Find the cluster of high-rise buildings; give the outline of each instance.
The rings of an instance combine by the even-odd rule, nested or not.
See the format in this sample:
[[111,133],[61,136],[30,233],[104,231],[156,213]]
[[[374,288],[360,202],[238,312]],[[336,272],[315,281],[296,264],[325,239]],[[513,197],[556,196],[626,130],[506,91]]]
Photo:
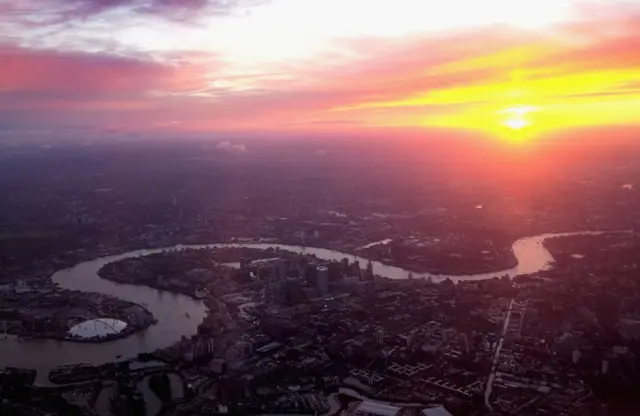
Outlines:
[[309,300],[327,298],[332,291],[332,288],[341,283],[348,284],[355,284],[374,281],[373,267],[370,261],[366,268],[362,269],[358,261],[350,262],[348,258],[327,263],[321,262],[314,257],[300,255],[297,256],[251,262],[244,259],[240,260],[240,272],[244,279],[250,280],[257,279],[265,281],[266,285],[265,295],[280,304],[287,305],[295,305]]
[[212,338],[204,340],[200,340],[191,346],[191,349],[185,353],[185,357],[184,357],[186,361],[192,361],[201,357],[210,356],[214,353],[215,349],[215,340]]

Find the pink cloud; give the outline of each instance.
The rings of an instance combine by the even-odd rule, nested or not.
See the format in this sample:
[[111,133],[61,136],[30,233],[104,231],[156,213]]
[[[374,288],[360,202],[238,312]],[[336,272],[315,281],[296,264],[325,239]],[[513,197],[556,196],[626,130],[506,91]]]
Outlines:
[[[189,55],[175,51],[165,54],[162,62],[142,56],[138,59],[95,53],[67,53],[0,45],[0,125],[5,119],[20,124],[64,125],[64,123],[102,126],[116,122],[128,129],[161,129],[181,131],[249,130],[266,128],[351,130],[379,123],[401,124],[414,122],[422,116],[456,111],[482,103],[466,96],[454,104],[406,105],[401,108],[385,107],[384,103],[424,96],[436,91],[508,82],[511,70],[517,69],[528,70],[530,79],[577,74],[598,69],[622,69],[640,66],[637,49],[640,38],[632,22],[640,23],[640,18],[627,15],[606,20],[607,31],[585,32],[583,23],[561,27],[559,35],[496,27],[462,31],[435,36],[413,35],[397,38],[366,37],[336,40],[334,52],[307,62],[284,62],[275,69],[249,74],[234,74],[233,68],[224,67],[209,54]],[[155,2],[147,6],[164,15],[177,10],[197,10],[201,7],[216,7],[214,2],[194,0]],[[69,3],[85,9],[77,15],[93,16],[111,8],[129,6],[136,2],[130,0],[78,1]],[[575,44],[565,41],[564,35],[580,35],[589,40]],[[344,107],[381,103],[380,108],[357,108],[347,111],[335,111]],[[507,53],[522,48],[521,59],[515,63]],[[620,89],[637,89],[637,85],[625,84]],[[612,90],[597,93],[616,95],[621,91]],[[251,84],[251,88],[239,88],[235,85]],[[444,69],[452,64],[456,69]],[[613,25],[620,18],[621,25]],[[227,149],[237,145],[229,143]]]
[[177,66],[164,65],[150,60],[142,60],[93,54],[74,54],[49,51],[30,50],[11,46],[0,47],[0,97],[0,106],[17,109],[22,105],[40,107],[53,103],[81,104],[85,106],[88,102],[99,101],[105,108],[110,101],[134,101],[147,98],[153,92],[173,93],[202,87],[203,70],[187,63]]
[[219,143],[216,147],[218,150],[231,153],[244,153],[247,149],[247,147],[243,144],[233,144],[229,141],[223,141]]

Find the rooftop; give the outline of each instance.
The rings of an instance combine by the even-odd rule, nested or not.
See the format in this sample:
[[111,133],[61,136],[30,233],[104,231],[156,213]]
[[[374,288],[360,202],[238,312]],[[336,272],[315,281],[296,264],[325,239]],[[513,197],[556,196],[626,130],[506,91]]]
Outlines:
[[124,330],[127,325],[125,322],[115,319],[102,318],[98,319],[94,319],[85,321],[73,326],[68,331],[70,335],[87,339],[117,334]]
[[426,408],[422,410],[422,414],[425,416],[452,416],[452,414],[446,410],[443,406],[440,405],[438,406]]
[[396,415],[400,412],[401,408],[398,407],[380,403],[368,401],[361,401],[351,412],[351,414],[364,416],[369,415],[392,416]]

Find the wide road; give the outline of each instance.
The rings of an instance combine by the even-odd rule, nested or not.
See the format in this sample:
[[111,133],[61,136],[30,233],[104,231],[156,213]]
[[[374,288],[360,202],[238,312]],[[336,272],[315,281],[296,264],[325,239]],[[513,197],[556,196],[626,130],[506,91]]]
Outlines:
[[492,361],[492,365],[490,373],[487,382],[485,392],[485,403],[488,408],[493,412],[493,409],[490,403],[490,398],[492,393],[493,385],[495,380],[495,376],[500,354],[508,328],[509,323],[513,306],[516,301],[512,298],[510,301],[506,314],[505,318],[502,332]]

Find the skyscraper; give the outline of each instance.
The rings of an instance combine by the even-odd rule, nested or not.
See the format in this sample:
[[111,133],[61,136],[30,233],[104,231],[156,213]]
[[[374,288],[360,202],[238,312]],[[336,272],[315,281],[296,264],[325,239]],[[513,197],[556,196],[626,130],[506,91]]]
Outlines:
[[373,266],[371,260],[369,260],[364,275],[364,280],[370,281],[374,280]]
[[248,266],[248,262],[246,258],[242,257],[240,260],[240,269],[241,271],[245,271]]
[[268,280],[271,284],[279,280],[279,263],[276,263],[271,266]]
[[349,272],[349,259],[345,257],[345,258],[342,259],[340,265],[341,263],[341,271],[342,275],[347,275]]
[[321,296],[327,295],[328,290],[328,286],[329,274],[327,266],[317,266],[317,272],[316,283],[318,291],[319,291]]
[[280,259],[277,264],[277,269],[278,279],[282,280],[286,278],[287,269],[286,266],[285,262],[281,259]]
[[351,262],[349,274],[352,276],[360,277],[361,273],[359,262],[357,260],[352,263]]
[[314,265],[308,265],[305,270],[305,278],[307,286],[312,287],[318,286],[317,285],[317,279],[318,271],[316,266]]

